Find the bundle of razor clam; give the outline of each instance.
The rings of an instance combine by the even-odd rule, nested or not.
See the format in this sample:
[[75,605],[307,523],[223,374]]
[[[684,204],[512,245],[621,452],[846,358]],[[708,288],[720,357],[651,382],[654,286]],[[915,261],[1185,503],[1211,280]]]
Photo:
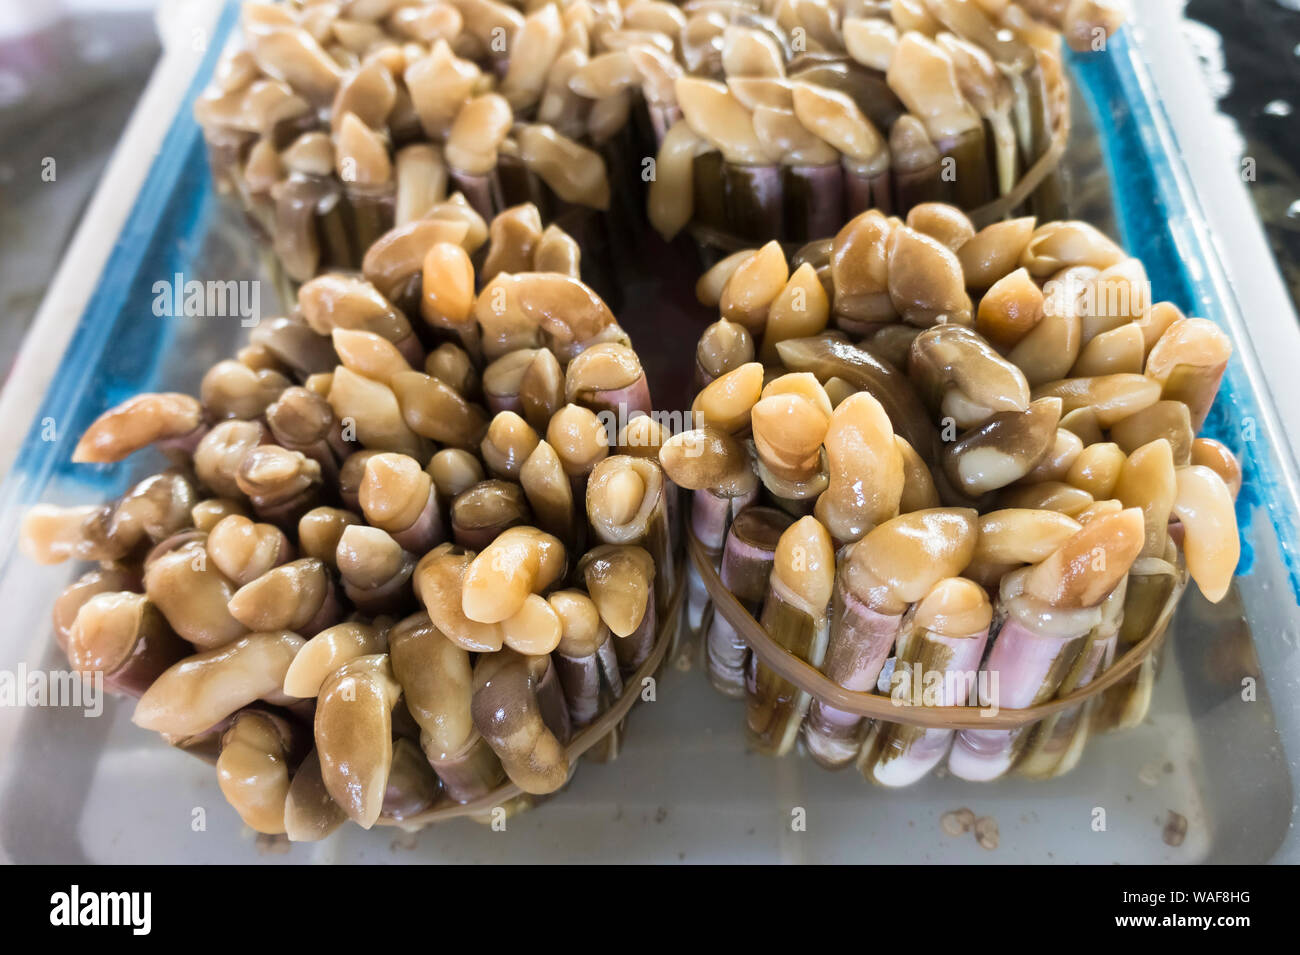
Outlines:
[[776,242],[726,258],[701,278],[696,294],[722,316],[702,334],[697,353],[696,428],[668,439],[659,456],[669,478],[693,493],[689,625],[706,636],[708,674],[719,691],[746,700],[749,736],[765,753],[784,754],[801,740],[810,757],[830,768],[855,763],[868,779],[888,787],[912,784],[941,762],[965,780],[991,780],[1013,769],[1030,777],[1052,777],[1074,767],[1092,731],[1133,726],[1147,714],[1163,632],[1189,576],[1211,602],[1225,597],[1240,555],[1234,504],[1243,473],[1229,448],[1199,436],[1230,357],[1230,341],[1216,325],[1150,299],[1143,265],[1095,228],[1080,222],[1002,221],[979,230],[952,205],[922,204],[903,221],[872,211],[852,219],[833,239],[808,245],[789,262]]
[[654,151],[648,121],[632,87],[611,77],[607,53],[657,42],[665,10],[680,19],[676,7],[648,0],[624,8],[611,0],[575,0],[561,4],[530,4],[528,13],[496,0],[348,0],[338,3],[244,2],[242,10],[242,45],[224,54],[212,84],[195,105],[219,187],[237,194],[245,210],[267,236],[290,279],[305,281],[324,268],[355,268],[372,242],[389,228],[426,218],[460,220],[468,207],[486,219],[524,201],[537,204],[547,222],[561,220],[570,231],[590,226],[592,213],[611,208],[610,168],[630,170],[627,180],[640,182],[640,157]]
[[[39,562],[96,561],[58,598],[54,632],[74,668],[137,700],[133,720],[176,746],[214,760],[222,791],[249,827],[299,840],[321,839],[346,820],[414,827],[444,818],[521,807],[564,786],[583,751],[603,760],[616,755],[624,717],[664,654],[679,615],[669,516],[672,489],[655,458],[661,442],[639,358],[604,302],[578,279],[578,246],[553,226],[543,230],[536,207],[503,212],[491,225],[484,271],[477,278],[466,247],[433,233],[389,232],[366,255],[367,275],[325,272],[302,285],[292,314],[260,323],[246,348],[204,374],[197,398],[179,393],[142,394],[104,412],[80,438],[74,461],[109,464],[151,446],[173,462],[104,506],[34,508],[21,530],[24,551]],[[418,287],[413,311],[403,311],[384,292]]]
[[951,202],[987,223],[1023,209],[1046,217],[1057,212],[1060,188],[1054,173],[1069,131],[1069,102],[1061,51],[1063,36],[1076,51],[1101,50],[1123,18],[1111,0],[691,0],[683,6],[679,29],[666,33],[677,56],[674,63],[649,48],[621,50],[607,55],[629,61],[624,73],[641,72],[644,98],[661,138],[649,203],[650,222],[668,239],[687,227],[704,246],[726,251],[776,238],[795,245],[834,233],[850,217],[871,208],[902,216],[921,201]]

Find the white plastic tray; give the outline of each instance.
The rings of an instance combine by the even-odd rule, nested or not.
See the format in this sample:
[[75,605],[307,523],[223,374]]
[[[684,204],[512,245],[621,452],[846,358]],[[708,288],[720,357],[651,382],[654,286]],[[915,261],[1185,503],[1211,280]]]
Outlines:
[[[803,759],[771,760],[745,751],[740,708],[710,690],[688,646],[661,676],[657,701],[635,709],[622,757],[608,765],[582,765],[568,789],[499,832],[462,820],[414,834],[347,827],[327,843],[283,849],[255,839],[224,804],[211,769],[130,726],[130,703],[111,702],[99,720],[65,708],[0,708],[0,856],[19,862],[464,861],[1119,862],[1296,861],[1300,855],[1294,824],[1300,729],[1295,568],[1287,566],[1283,546],[1295,547],[1296,457],[1286,436],[1300,428],[1300,332],[1232,161],[1203,136],[1211,107],[1175,25],[1176,3],[1148,0],[1107,63],[1081,66],[1076,143],[1069,155],[1077,203],[1166,274],[1153,274],[1157,293],[1224,324],[1238,346],[1220,427],[1257,424],[1252,485],[1243,508],[1253,567],[1218,609],[1190,594],[1178,615],[1148,722],[1133,732],[1093,740],[1076,772],[1047,784],[1008,779],[983,787],[941,777],[896,794],[872,788],[853,771],[829,774]],[[167,51],[42,309],[0,403],[0,467],[9,473],[0,490],[0,670],[62,667],[49,634],[48,609],[72,571],[30,566],[13,549],[21,510],[36,500],[94,500],[125,485],[131,468],[76,469],[66,461],[76,431],[107,404],[140,387],[194,388],[198,371],[231,351],[243,333],[236,321],[156,319],[146,306],[149,285],[178,266],[198,277],[255,278],[259,260],[235,214],[210,196],[202,149],[187,110],[233,17],[218,4],[187,3],[168,8]],[[666,350],[651,360],[652,371],[689,363],[696,320],[687,307],[647,309],[655,279],[633,277],[621,318],[645,349],[651,327]],[[964,806],[998,821],[1001,845],[993,852],[942,833],[941,814]],[[1178,848],[1164,844],[1161,833],[1170,810],[1188,818],[1187,838]],[[1262,673],[1257,702],[1241,702],[1240,678]],[[42,443],[39,423],[53,416],[58,440]],[[791,830],[795,809],[806,810],[807,831]],[[681,376],[664,375],[658,404]],[[1098,809],[1105,810],[1106,830],[1094,829]]]

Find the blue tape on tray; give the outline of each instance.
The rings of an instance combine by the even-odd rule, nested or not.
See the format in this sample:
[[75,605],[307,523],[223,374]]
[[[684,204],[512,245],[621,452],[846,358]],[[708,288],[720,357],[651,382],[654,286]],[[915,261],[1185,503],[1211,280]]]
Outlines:
[[[1156,300],[1171,301],[1186,313],[1209,318],[1233,333],[1225,315],[1225,303],[1214,287],[1214,276],[1206,272],[1218,264],[1204,260],[1215,253],[1197,232],[1200,211],[1192,207],[1168,150],[1175,141],[1166,115],[1152,110],[1151,80],[1125,29],[1111,39],[1106,55],[1071,55],[1071,70],[1083,91],[1103,140],[1125,248],[1145,264]],[[1243,486],[1236,505],[1242,548],[1238,574],[1250,573],[1255,561],[1254,547],[1246,533],[1254,517],[1264,508],[1276,535],[1295,599],[1300,603],[1300,526],[1264,437],[1256,433],[1262,415],[1238,353],[1229,364],[1220,393],[1201,433],[1227,444],[1243,465]]]
[[[203,138],[192,114],[194,102],[212,74],[225,39],[238,21],[238,3],[229,3],[223,11],[198,71],[159,149],[62,358],[58,370],[20,450],[2,502],[6,511],[31,505],[52,481],[95,491],[99,499],[121,493],[137,462],[128,461],[107,465],[72,464],[71,455],[77,439],[100,412],[155,385],[162,359],[173,339],[174,320],[153,315],[154,281],[177,273],[193,253],[193,239],[214,199]],[[54,441],[50,441],[46,423],[53,423]]]

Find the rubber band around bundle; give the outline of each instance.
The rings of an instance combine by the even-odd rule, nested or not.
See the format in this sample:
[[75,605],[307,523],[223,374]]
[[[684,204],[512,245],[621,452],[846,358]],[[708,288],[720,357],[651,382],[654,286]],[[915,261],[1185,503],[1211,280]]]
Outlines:
[[[681,613],[685,590],[685,566],[677,574],[673,596],[659,626],[656,642],[649,657],[625,681],[624,692],[612,706],[574,736],[565,749],[572,771],[576,771],[578,758],[606,737],[629,714],[642,691],[643,681],[657,671],[664,660],[680,625]],[[446,800],[420,813],[401,819],[380,816],[375,825],[412,830],[451,819],[488,813],[524,793],[516,784],[509,782],[481,797],[466,803],[457,803]]]
[[689,527],[686,532],[688,553],[714,605],[714,612],[722,614],[762,663],[801,690],[826,705],[859,716],[925,728],[961,730],[1021,728],[1081,704],[1113,687],[1137,669],[1163,636],[1185,586],[1186,573],[1162,561],[1176,581],[1150,632],[1092,682],[1062,697],[1021,709],[1001,709],[991,713],[977,706],[941,706],[898,704],[886,695],[848,690],[838,685],[814,667],[783,649],[726,588],[706,549]]

